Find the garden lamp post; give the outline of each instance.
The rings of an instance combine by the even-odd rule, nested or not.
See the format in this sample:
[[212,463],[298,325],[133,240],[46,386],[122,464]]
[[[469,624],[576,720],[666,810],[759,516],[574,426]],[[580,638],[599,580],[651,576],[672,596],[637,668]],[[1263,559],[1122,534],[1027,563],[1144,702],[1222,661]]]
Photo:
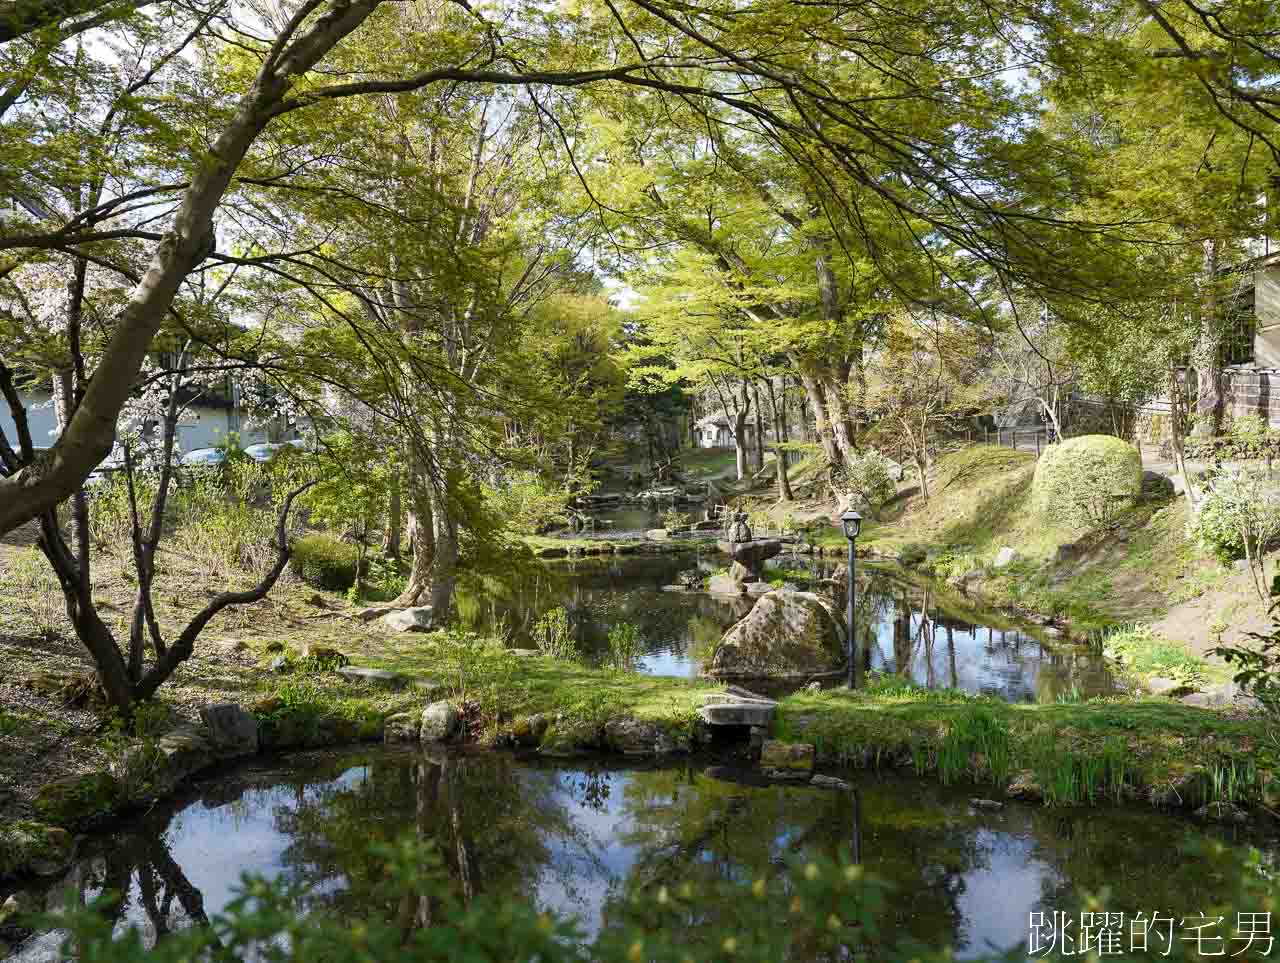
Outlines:
[[847,616],[848,685],[851,690],[860,683],[860,668],[858,664],[855,637],[854,605],[855,599],[855,544],[862,519],[861,515],[850,508],[841,515],[841,521],[844,533],[848,542],[848,567]]

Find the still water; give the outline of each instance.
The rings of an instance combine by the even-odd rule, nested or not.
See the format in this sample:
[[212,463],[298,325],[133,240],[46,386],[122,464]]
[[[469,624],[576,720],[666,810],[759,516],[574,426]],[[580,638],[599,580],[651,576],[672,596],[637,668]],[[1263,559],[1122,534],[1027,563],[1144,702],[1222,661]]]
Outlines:
[[[696,760],[659,768],[624,768],[608,762],[547,763],[502,753],[457,753],[373,749],[361,752],[304,754],[226,772],[120,829],[90,838],[67,878],[19,893],[24,904],[54,908],[71,888],[80,900],[108,887],[128,894],[117,924],[142,927],[148,941],[223,910],[246,871],[309,886],[308,909],[353,918],[380,911],[372,893],[381,871],[366,846],[410,832],[437,843],[451,884],[463,898],[487,891],[577,918],[588,935],[624,920],[628,897],[641,889],[687,882],[708,893],[718,881],[750,881],[783,871],[792,858],[858,856],[867,869],[895,886],[882,936],[953,945],[961,959],[1026,944],[1029,912],[1080,912],[1082,892],[1108,891],[1106,910],[1191,915],[1220,895],[1233,858],[1257,843],[1267,852],[1275,844],[1239,829],[1211,831],[1228,848],[1220,862],[1182,854],[1184,844],[1208,839],[1210,832],[1163,813],[1119,809],[1059,810],[1011,804],[994,813],[973,807],[967,792],[905,777],[849,773],[855,792],[751,783],[750,775]],[[14,961],[56,959],[58,932],[32,935],[12,949]],[[718,910],[712,901],[705,918],[713,921]]]
[[[751,601],[667,590],[682,571],[697,569],[704,577],[726,565],[724,556],[709,552],[678,555],[626,555],[529,566],[496,576],[467,575],[460,581],[456,602],[462,625],[481,634],[502,633],[516,646],[532,646],[535,622],[554,607],[562,607],[586,657],[598,659],[606,648],[609,627],[622,621],[636,625],[646,649],[639,670],[655,675],[696,676],[725,630],[750,611]],[[1116,687],[1101,658],[1076,646],[1049,643],[1029,627],[974,606],[945,585],[908,580],[899,569],[858,563],[857,623],[872,669],[905,675],[919,684],[994,695],[1016,703],[1111,693]],[[785,554],[767,564],[766,578],[782,578],[804,589],[834,568],[835,561]]]

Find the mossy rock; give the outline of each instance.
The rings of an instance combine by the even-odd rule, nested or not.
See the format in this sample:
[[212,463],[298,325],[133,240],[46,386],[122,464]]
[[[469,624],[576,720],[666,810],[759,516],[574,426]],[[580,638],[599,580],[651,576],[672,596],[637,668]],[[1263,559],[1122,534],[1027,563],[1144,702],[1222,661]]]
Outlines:
[[845,662],[844,630],[829,600],[812,593],[775,591],[758,598],[749,614],[728,630],[716,648],[708,671],[711,676],[724,679],[787,678],[807,678],[836,669]]
[[84,775],[62,777],[41,787],[34,802],[35,811],[44,820],[60,826],[80,826],[91,822],[96,818],[110,812],[122,798],[120,782],[110,772],[94,772]]
[[1119,438],[1105,435],[1085,435],[1049,446],[1037,462],[1032,485],[1032,503],[1035,510],[1044,517],[1061,518],[1081,529],[1104,527],[1112,523],[1119,512],[1133,505],[1141,495],[1143,472],[1140,454],[1136,448]]
[[580,720],[565,719],[556,722],[547,730],[540,747],[540,752],[548,756],[568,757],[597,750],[602,747],[601,726],[594,723]]
[[18,820],[0,827],[0,878],[28,875],[54,875],[66,870],[74,856],[74,837],[65,829],[30,820]]

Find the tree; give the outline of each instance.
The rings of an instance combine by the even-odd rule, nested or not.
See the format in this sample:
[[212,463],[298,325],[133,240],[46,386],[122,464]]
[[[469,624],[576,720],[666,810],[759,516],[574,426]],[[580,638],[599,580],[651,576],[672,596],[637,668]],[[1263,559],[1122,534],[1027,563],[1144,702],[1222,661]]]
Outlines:
[[929,499],[928,473],[944,431],[981,408],[987,394],[982,383],[982,340],[972,331],[945,319],[899,315],[890,324],[883,348],[871,359],[866,402],[869,416],[875,420],[878,438],[891,440],[892,448],[915,464],[923,500]]

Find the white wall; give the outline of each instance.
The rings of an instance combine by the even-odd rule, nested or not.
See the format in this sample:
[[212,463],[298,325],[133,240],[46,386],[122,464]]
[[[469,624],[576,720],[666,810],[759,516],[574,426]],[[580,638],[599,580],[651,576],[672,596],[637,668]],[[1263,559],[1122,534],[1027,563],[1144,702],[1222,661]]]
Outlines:
[[[29,391],[23,390],[18,393],[27,410],[28,423],[34,447],[51,447],[56,439],[57,421],[52,401],[52,397],[50,391]],[[0,427],[9,443],[16,451],[19,447],[15,424],[9,411],[8,405],[0,402]]]
[[[178,447],[182,453],[198,448],[215,447],[223,443],[227,435],[241,421],[233,417],[231,410],[223,408],[192,406],[182,423],[178,427]],[[33,445],[37,447],[50,447],[56,439],[57,421],[49,391],[21,391],[20,396],[26,407]],[[9,442],[16,450],[18,446],[16,427],[6,404],[0,403],[0,426]],[[239,438],[242,447],[267,441],[266,431],[249,431],[241,429]]]

